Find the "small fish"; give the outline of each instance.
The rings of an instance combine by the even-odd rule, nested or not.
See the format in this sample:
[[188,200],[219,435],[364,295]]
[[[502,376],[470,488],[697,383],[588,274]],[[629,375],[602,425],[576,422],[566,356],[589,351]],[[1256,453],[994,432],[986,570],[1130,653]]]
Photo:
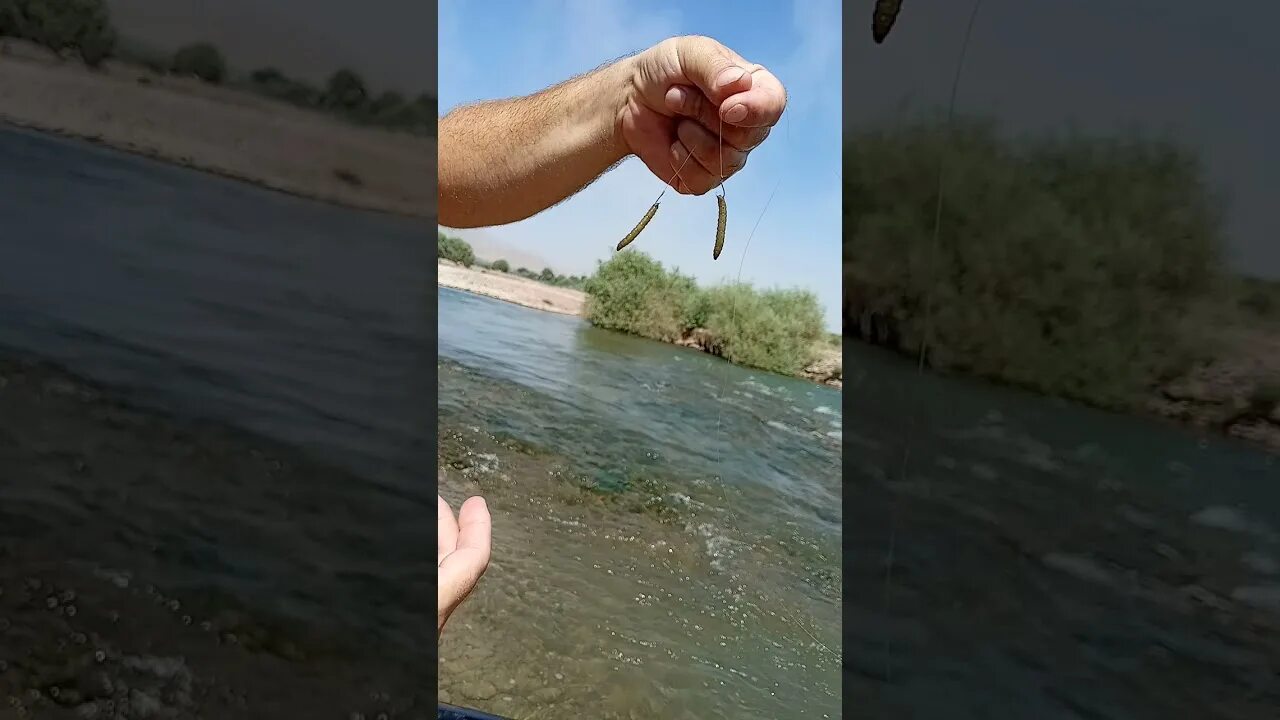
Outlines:
[[877,0],[874,7],[872,30],[875,43],[880,44],[886,39],[894,24],[901,8],[902,0]]
[[727,218],[727,207],[724,195],[716,195],[718,207],[718,216],[716,236],[713,251],[713,259],[718,259],[722,251],[725,237]]
[[652,219],[655,215],[659,207],[659,203],[655,202],[632,231],[625,236],[617,245],[616,250],[620,251],[632,242],[642,231]]

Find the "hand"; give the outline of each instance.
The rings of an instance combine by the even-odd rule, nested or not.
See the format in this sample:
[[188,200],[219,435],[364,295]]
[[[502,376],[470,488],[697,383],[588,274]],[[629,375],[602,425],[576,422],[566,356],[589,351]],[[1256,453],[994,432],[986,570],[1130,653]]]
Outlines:
[[457,521],[450,506],[442,497],[438,496],[438,635],[451,614],[470,593],[489,564],[491,546],[491,518],[484,499],[477,496],[469,498],[463,503]]
[[[744,167],[749,152],[763,142],[784,111],[787,94],[778,79],[761,65],[750,63],[733,51],[709,37],[689,36],[668,39],[635,57],[632,88],[620,115],[621,134],[629,150],[640,158],[653,173],[682,194],[702,195]],[[719,139],[723,120],[723,149]],[[679,168],[679,178],[672,179]]]

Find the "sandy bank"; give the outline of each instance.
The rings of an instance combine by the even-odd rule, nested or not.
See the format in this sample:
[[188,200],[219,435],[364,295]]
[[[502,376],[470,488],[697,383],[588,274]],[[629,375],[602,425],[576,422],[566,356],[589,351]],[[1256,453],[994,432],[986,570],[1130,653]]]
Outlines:
[[583,315],[586,294],[574,289],[556,287],[514,275],[477,268],[466,268],[447,261],[439,261],[438,266],[438,285],[482,295],[531,308],[569,315]]
[[28,43],[7,38],[0,41],[0,120],[23,127],[95,141],[115,148],[258,184],[277,190],[347,206],[425,218],[434,216],[435,139],[357,126],[234,89],[211,86],[196,80],[161,76],[139,67],[110,61],[96,72],[75,61],[63,61]]

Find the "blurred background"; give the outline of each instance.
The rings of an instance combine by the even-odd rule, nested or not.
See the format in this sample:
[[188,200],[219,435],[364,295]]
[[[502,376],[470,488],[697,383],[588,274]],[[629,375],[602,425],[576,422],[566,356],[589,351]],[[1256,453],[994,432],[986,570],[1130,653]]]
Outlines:
[[0,3],[0,604],[0,695],[4,717],[365,717],[426,715],[432,694],[422,686],[428,660],[429,435],[434,330],[426,239],[434,201],[435,66],[412,27],[425,25],[435,11],[418,2],[331,3],[108,0],[7,0]]
[[872,39],[872,3],[862,6],[846,30],[844,256],[845,389],[852,407],[845,429],[848,522],[844,673],[852,696],[867,698],[866,717],[1006,717],[1266,718],[1280,707],[1275,667],[1280,659],[1280,546],[1280,227],[1266,204],[1280,183],[1275,136],[1280,104],[1262,88],[1279,57],[1266,29],[1280,19],[1276,6],[1260,2],[1224,7],[1194,2],[958,3],[905,2],[883,45]]

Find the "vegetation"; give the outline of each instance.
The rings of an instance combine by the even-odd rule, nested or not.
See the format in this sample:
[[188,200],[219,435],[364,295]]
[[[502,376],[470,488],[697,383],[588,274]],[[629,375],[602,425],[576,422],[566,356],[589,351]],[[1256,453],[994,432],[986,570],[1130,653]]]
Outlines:
[[508,263],[505,259],[497,259],[490,265],[490,269],[500,272],[506,273],[510,272],[510,267]]
[[175,54],[170,68],[173,74],[181,76],[193,76],[210,83],[217,84],[221,83],[226,76],[227,70],[225,59],[219,50],[213,45],[206,43],[197,43],[182,47]]
[[458,263],[466,267],[470,267],[477,261],[469,244],[458,238],[447,236],[442,232],[438,232],[438,257]]
[[639,252],[625,252],[601,264],[595,274],[586,281],[588,319],[596,326],[670,342],[697,335],[703,348],[734,363],[789,375],[799,374],[814,358],[814,345],[824,339],[821,309],[815,296],[803,290],[758,290],[744,283],[701,289],[693,280]]
[[0,36],[10,36],[37,43],[59,54],[74,52],[90,67],[96,67],[111,55],[117,42],[117,35],[110,23],[109,12],[104,0],[0,0]]
[[[89,66],[96,67],[112,56],[144,66],[156,73],[192,76],[217,85],[232,80],[227,60],[215,46],[205,43],[189,44],[171,55],[132,44],[121,44],[111,24],[106,0],[0,0],[0,35],[18,38],[40,44],[63,56],[73,51]],[[349,69],[340,69],[331,76],[323,88],[317,88],[303,81],[287,77],[280,70],[268,67],[255,70],[237,84],[244,89],[301,107],[331,113],[351,122],[424,135],[434,134],[438,107],[437,99],[424,92],[411,99],[397,92],[388,90],[375,94],[357,73]]]
[[[926,122],[851,136],[845,149],[845,327],[850,334],[912,354],[923,350],[930,366],[990,377],[1051,394],[1108,406],[1128,406],[1150,387],[1181,372],[1204,351],[1208,315],[1217,311],[1223,275],[1220,207],[1208,191],[1198,159],[1177,146],[1158,141],[1087,138],[1006,140],[989,123],[962,121],[950,136],[941,122]],[[945,159],[943,221],[934,236],[940,160]]]
[[410,101],[398,92],[386,91],[375,95],[360,75],[349,69],[340,69],[329,78],[324,88],[318,88],[300,80],[289,78],[276,68],[267,67],[253,71],[248,78],[247,88],[256,93],[300,107],[325,111],[356,123],[427,135],[435,130],[437,100],[424,93]]

